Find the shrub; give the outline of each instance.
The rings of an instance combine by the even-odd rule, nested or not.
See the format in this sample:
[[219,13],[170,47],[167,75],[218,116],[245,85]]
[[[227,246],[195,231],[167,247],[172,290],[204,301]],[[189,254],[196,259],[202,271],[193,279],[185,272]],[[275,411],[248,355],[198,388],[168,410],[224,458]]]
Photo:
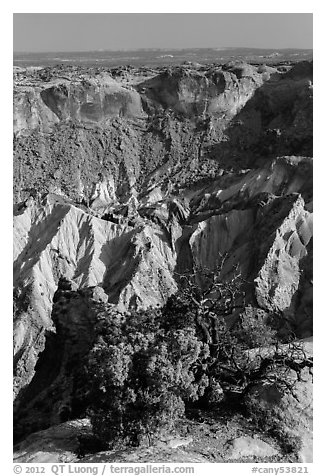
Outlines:
[[259,308],[256,308],[249,304],[240,315],[239,320],[234,328],[233,332],[237,339],[238,343],[249,349],[268,346],[277,342],[276,335],[276,330],[272,329],[268,322],[269,318],[269,314],[265,311]]
[[158,317],[159,310],[142,313],[132,313],[124,319],[120,319],[120,332],[110,332],[117,329],[117,324],[112,317],[101,323],[97,341],[89,355],[87,363],[87,370],[89,386],[90,415],[94,433],[102,441],[109,445],[114,441],[122,441],[137,445],[145,435],[150,441],[160,431],[172,430],[174,424],[184,413],[184,401],[198,399],[203,393],[208,381],[197,373],[197,362],[208,357],[208,347],[196,337],[194,328],[165,330],[159,326],[159,320],[154,325],[153,316]]
[[281,445],[284,452],[285,453],[298,455],[302,448],[302,440],[300,436],[296,435],[292,435],[289,433],[287,433],[282,435],[281,441]]
[[203,271],[200,276],[184,276],[180,292],[170,298],[163,309],[120,313],[113,307],[99,305],[96,331],[97,339],[86,360],[86,376],[90,416],[95,436],[106,446],[118,441],[137,445],[145,436],[150,443],[154,436],[163,431],[171,431],[176,421],[184,415],[186,404],[197,400],[199,404],[212,405],[231,402],[233,396],[240,405],[256,384],[273,385],[281,395],[285,392],[292,392],[294,382],[300,378],[302,369],[313,364],[305,354],[300,344],[279,345],[275,333],[268,324],[268,315],[260,309],[244,305],[240,275],[235,275],[227,284],[222,281],[219,274]]

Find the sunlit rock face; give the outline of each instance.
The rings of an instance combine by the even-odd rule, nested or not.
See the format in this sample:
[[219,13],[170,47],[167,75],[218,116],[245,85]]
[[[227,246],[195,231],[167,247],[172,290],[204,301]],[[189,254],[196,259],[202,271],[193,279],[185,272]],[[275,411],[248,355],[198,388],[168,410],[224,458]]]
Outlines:
[[[259,305],[271,310],[276,309],[282,311],[289,308],[293,296],[298,289],[300,277],[300,262],[307,254],[307,247],[312,236],[312,217],[310,213],[304,209],[304,202],[301,196],[297,197],[290,197],[291,202],[291,208],[283,219],[281,224],[275,231],[272,241],[263,265],[255,281],[257,301]],[[271,207],[271,213],[279,214],[277,203],[275,208]]]
[[33,364],[37,358],[34,347],[36,341],[39,350],[47,329],[51,329],[53,324],[51,317],[54,295],[57,289],[60,276],[70,280],[79,288],[102,286],[110,300],[120,308],[127,309],[131,306],[145,309],[151,306],[162,305],[177,288],[173,276],[176,256],[158,226],[141,223],[130,226],[127,221],[118,224],[95,217],[70,204],[65,203],[59,196],[49,195],[41,202],[31,200],[29,204],[16,207],[14,222],[15,233],[14,268],[15,293],[17,305],[14,328],[15,342],[14,350],[17,361],[16,375],[17,391],[33,376]]
[[59,122],[74,121],[85,123],[99,123],[104,124],[107,119],[115,117],[140,118],[146,117],[141,105],[141,100],[137,91],[125,88],[108,75],[99,78],[94,78],[70,80],[66,78],[58,78],[47,83],[40,83],[36,85],[26,85],[15,90],[14,101],[14,132],[23,134],[38,127],[46,131]]
[[213,68],[203,72],[187,70],[181,68],[164,72],[140,84],[137,89],[142,91],[147,100],[146,104],[148,108],[171,108],[176,112],[189,117],[208,115],[223,115],[234,116],[246,103],[252,96],[255,90],[263,84],[265,78],[257,72],[257,68],[247,65],[231,66],[227,68]]
[[[14,334],[15,394],[20,418],[23,404],[55,382],[56,388],[73,385],[64,379],[65,364],[71,357],[69,348],[72,340],[80,355],[87,352],[96,303],[106,302],[121,311],[162,306],[178,290],[180,274],[203,267],[213,270],[223,261],[222,276],[227,281],[237,267],[244,278],[247,302],[268,312],[280,314],[298,337],[312,336],[312,64],[306,62],[284,69],[233,63],[225,65],[138,70],[132,68],[124,75],[107,71],[78,70],[73,68],[16,72],[14,95],[14,265],[15,305]],[[69,394],[66,409],[54,406],[38,413],[33,431],[68,419]],[[43,379],[43,372],[59,348],[63,360],[49,380]],[[67,280],[70,296],[65,296],[67,311],[60,314],[56,298]],[[31,432],[28,423],[21,432]]]

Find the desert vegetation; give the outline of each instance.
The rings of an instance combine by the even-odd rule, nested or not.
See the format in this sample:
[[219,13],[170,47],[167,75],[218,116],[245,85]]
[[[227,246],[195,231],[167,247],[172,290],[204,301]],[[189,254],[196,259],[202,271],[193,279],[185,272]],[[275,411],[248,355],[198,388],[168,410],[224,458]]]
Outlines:
[[[271,58],[248,64],[235,59],[221,63],[109,68],[99,65],[65,65],[40,69],[16,68],[14,103],[14,303],[14,444],[29,446],[37,432],[44,450],[44,432],[72,430],[75,444],[87,426],[87,441],[73,448],[70,456],[59,454],[60,461],[78,460],[102,449],[115,459],[117,446],[134,463],[144,450],[143,461],[154,460],[153,452],[158,451],[157,460],[183,461],[186,455],[193,461],[223,462],[242,458],[238,450],[244,444],[249,458],[277,457],[283,460],[312,461],[312,233],[312,94],[313,62],[291,62]],[[186,451],[173,446],[172,439],[181,439]],[[32,443],[34,461],[44,460]],[[30,461],[24,452],[19,457],[22,462]]]
[[170,298],[164,308],[120,313],[112,306],[98,305],[98,318],[95,331],[96,337],[94,345],[85,360],[85,394],[94,434],[103,447],[113,447],[119,443],[130,445],[152,444],[156,437],[172,430],[178,421],[192,405],[210,410],[217,415],[222,411],[233,409],[246,415],[257,425],[264,425],[280,443],[285,451],[291,453],[299,448],[299,442],[280,430],[277,416],[272,410],[266,411],[259,407],[251,390],[261,384],[272,386],[281,396],[287,393],[293,394],[294,385],[300,379],[303,369],[312,369],[312,360],[306,356],[303,346],[295,341],[292,333],[281,341],[273,325],[273,316],[262,310],[246,304],[241,275],[236,268],[228,281],[220,278],[221,266],[212,271],[201,269],[179,276],[180,290]]

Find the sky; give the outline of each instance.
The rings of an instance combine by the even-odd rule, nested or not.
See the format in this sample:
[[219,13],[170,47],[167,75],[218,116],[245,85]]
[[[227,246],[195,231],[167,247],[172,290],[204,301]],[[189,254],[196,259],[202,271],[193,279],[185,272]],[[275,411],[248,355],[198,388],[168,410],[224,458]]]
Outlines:
[[265,48],[313,48],[313,15],[309,13],[120,13],[13,13],[13,52],[82,51],[104,49],[171,48],[216,47],[226,47],[235,46]]

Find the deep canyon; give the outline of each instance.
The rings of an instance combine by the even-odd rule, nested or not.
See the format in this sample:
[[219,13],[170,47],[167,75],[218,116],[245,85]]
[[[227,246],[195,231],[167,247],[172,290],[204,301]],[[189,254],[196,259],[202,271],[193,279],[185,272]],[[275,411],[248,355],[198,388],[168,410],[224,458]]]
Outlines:
[[[120,312],[163,306],[180,285],[179,276],[203,268],[213,270],[223,262],[221,272],[225,283],[232,279],[235,268],[242,274],[246,303],[279,316],[279,332],[293,332],[297,339],[308,341],[312,338],[312,224],[313,202],[312,171],[312,94],[313,74],[311,61],[268,65],[249,64],[235,61],[224,64],[189,64],[167,67],[137,67],[93,68],[68,66],[41,68],[14,68],[14,413],[16,438],[20,443],[31,434],[84,417],[78,398],[78,364],[91,347],[98,303],[116,307]],[[299,432],[310,433],[309,418],[302,418],[304,427]]]

